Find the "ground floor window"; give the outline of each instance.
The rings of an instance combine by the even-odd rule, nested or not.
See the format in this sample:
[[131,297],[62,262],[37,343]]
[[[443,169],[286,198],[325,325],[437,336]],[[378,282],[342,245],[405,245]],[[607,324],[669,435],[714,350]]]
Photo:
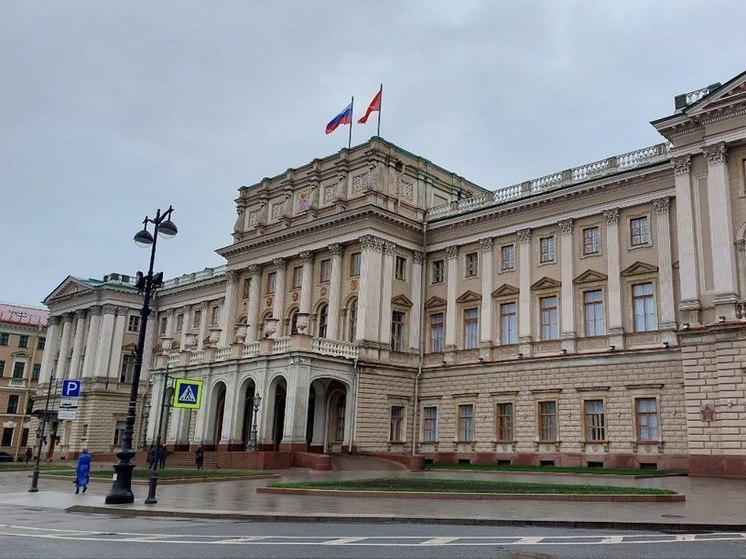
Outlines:
[[428,406],[423,409],[423,442],[435,442],[437,439],[437,407],[433,406]]
[[585,435],[587,441],[605,441],[605,422],[604,401],[600,399],[595,400],[588,400],[584,401],[584,413]]
[[514,437],[513,432],[513,403],[498,403],[496,409],[496,439],[499,441],[512,441]]
[[391,406],[390,427],[390,442],[403,442],[403,430],[404,406]]
[[3,428],[1,446],[11,446],[12,442],[13,434],[14,429],[6,427],[7,428]]
[[543,401],[538,403],[539,435],[539,439],[542,441],[557,441],[557,401]]
[[470,442],[475,440],[474,419],[474,408],[473,404],[458,405],[458,431],[459,441],[466,442]]
[[118,421],[115,423],[115,427],[113,441],[113,446],[117,446],[121,445],[124,433],[126,422],[124,421]]
[[656,398],[637,398],[635,402],[637,437],[637,441],[659,441],[659,422]]

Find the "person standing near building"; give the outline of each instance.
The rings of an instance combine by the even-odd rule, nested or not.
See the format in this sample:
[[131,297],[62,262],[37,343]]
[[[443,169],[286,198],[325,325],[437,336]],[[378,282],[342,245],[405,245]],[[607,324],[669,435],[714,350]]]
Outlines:
[[161,446],[158,452],[159,467],[160,469],[164,469],[165,468],[165,464],[167,452],[166,446],[164,445],[162,446]]
[[76,488],[75,493],[78,494],[82,486],[84,494],[87,490],[87,486],[89,482],[90,469],[92,461],[92,458],[85,447],[78,459],[75,471],[75,480]]
[[33,454],[32,448],[31,447],[27,447],[27,448],[24,455],[26,465],[29,461],[32,458]]
[[195,460],[196,466],[198,470],[202,470],[203,469],[204,459],[204,450],[202,446],[203,445],[199,445],[196,450],[195,453]]

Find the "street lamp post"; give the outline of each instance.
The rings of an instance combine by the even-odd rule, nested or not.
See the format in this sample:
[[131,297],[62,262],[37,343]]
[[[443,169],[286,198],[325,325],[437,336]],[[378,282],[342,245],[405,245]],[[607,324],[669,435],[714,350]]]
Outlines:
[[[105,499],[105,504],[122,504],[135,502],[131,487],[132,475],[134,467],[132,460],[135,454],[132,447],[136,405],[145,344],[147,321],[151,311],[149,306],[151,298],[154,292],[162,283],[163,277],[162,273],[153,274],[153,270],[158,234],[170,239],[177,234],[177,227],[170,219],[174,208],[170,207],[162,215],[159,208],[154,219],[145,218],[143,222],[144,228],[134,236],[134,240],[137,245],[143,247],[151,246],[149,266],[147,275],[137,272],[137,287],[139,292],[143,293],[143,304],[140,314],[140,327],[128,409],[122,441],[122,447],[117,453],[118,462],[113,465],[115,471],[113,484],[110,492]],[[154,224],[154,230],[152,235],[147,228],[149,223]]]
[[250,438],[247,446],[247,450],[252,451],[258,451],[257,426],[257,419],[259,407],[262,399],[260,395],[256,394],[254,397],[253,412],[254,410],[252,428],[250,434]]
[[[38,481],[40,473],[40,459],[43,448],[45,427],[50,415],[49,406],[53,379],[50,378],[48,383],[45,407],[43,411],[39,410],[32,411],[32,416],[39,418],[41,422],[41,426],[37,428],[36,434],[37,436],[37,452],[34,469],[32,475],[32,483],[29,492],[38,492]],[[58,380],[54,379],[55,392]]]
[[148,495],[144,502],[146,504],[157,504],[156,494],[158,479],[158,473],[157,473],[161,444],[161,438],[164,415],[164,411],[167,406],[166,399],[166,393],[168,382],[171,377],[168,374],[168,365],[167,363],[161,395],[160,411],[158,420],[156,436],[156,443],[154,449],[155,454],[150,456],[151,460],[151,470],[149,480]]

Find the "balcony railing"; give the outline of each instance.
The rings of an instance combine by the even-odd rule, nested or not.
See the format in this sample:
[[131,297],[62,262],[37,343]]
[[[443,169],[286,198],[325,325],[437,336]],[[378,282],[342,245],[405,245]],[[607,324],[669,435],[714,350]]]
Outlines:
[[229,347],[226,347],[218,349],[217,350],[215,354],[215,361],[222,361],[226,360],[230,358],[230,349]]
[[11,378],[10,377],[8,386],[14,388],[25,388],[26,384],[26,379],[22,378]]
[[199,351],[192,352],[189,359],[189,365],[195,365],[201,364],[204,362],[205,354],[205,350],[197,350]]
[[358,355],[357,347],[352,343],[322,338],[314,338],[312,342],[312,351],[324,355],[329,355],[351,359],[355,359]]
[[292,339],[289,336],[284,338],[278,338],[274,341],[272,349],[272,354],[278,354],[290,352]]
[[255,357],[259,355],[260,347],[260,342],[250,342],[245,344],[242,354],[242,358],[251,358]]
[[178,353],[173,353],[175,354],[170,354],[168,357],[168,363],[169,367],[178,367],[180,364],[180,354]]

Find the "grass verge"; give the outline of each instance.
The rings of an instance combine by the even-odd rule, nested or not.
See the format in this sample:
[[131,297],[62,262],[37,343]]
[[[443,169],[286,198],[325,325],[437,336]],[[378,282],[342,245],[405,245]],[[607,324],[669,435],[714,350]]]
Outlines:
[[[201,470],[181,468],[167,468],[162,470],[158,470],[158,480],[186,479],[196,479],[247,478],[262,476],[266,476],[267,472],[262,471],[218,469],[212,470]],[[150,477],[150,470],[143,468],[135,468],[132,479],[136,480],[147,481]],[[101,479],[112,479],[113,472],[110,468],[109,470],[95,470],[90,473],[90,478]],[[73,476],[72,470],[44,471],[45,475]]]
[[541,483],[475,480],[405,478],[375,478],[371,479],[320,481],[269,484],[273,488],[330,490],[353,491],[377,491],[459,493],[521,494],[586,495],[673,495],[675,491],[661,489],[615,486]]
[[514,472],[538,472],[546,474],[561,473],[593,475],[612,475],[646,477],[686,476],[687,472],[683,470],[663,470],[620,468],[563,467],[555,466],[528,466],[496,465],[456,464],[425,464],[425,470],[432,471],[456,471],[460,470],[477,471]]
[[[34,462],[29,462],[28,464],[15,462],[17,463],[0,463],[0,472],[7,471],[32,471],[34,468]],[[63,464],[57,463],[46,463],[42,462],[39,469],[42,471],[53,470],[59,470],[68,473],[74,468],[75,464],[71,463],[69,467]]]

